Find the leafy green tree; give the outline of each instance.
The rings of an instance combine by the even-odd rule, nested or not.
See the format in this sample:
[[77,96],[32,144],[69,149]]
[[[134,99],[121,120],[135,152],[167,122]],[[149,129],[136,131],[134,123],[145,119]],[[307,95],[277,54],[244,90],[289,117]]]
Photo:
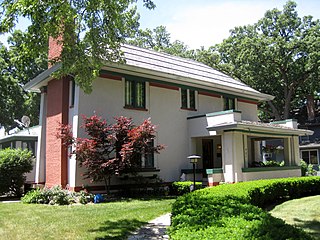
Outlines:
[[[102,65],[106,61],[118,61],[123,60],[120,48],[121,43],[125,42],[125,38],[132,37],[139,27],[139,16],[136,9],[136,0],[71,0],[37,1],[15,0],[3,0],[0,5],[0,32],[9,32],[14,29],[19,17],[25,17],[31,20],[31,24],[27,29],[28,34],[25,39],[25,45],[29,52],[29,56],[38,56],[38,53],[47,52],[48,44],[43,39],[48,40],[49,36],[58,39],[58,43],[62,46],[62,51],[61,55],[51,60],[51,65],[58,61],[64,62],[56,77],[68,74],[73,74],[76,82],[85,92],[90,92],[92,88],[92,81],[98,75]],[[151,0],[143,0],[145,8],[153,9],[155,6]]]
[[133,45],[166,53],[177,56],[194,59],[194,50],[190,50],[189,47],[179,40],[171,41],[170,33],[168,33],[165,26],[159,26],[152,30],[148,29],[148,28],[144,30],[140,29],[133,38],[127,40],[128,43]]
[[8,39],[9,48],[6,47],[0,42],[0,67],[1,71],[0,78],[0,123],[2,127],[3,125],[8,132],[14,125],[14,119],[20,119],[24,115],[28,115],[31,120],[31,124],[34,125],[38,123],[39,109],[39,95],[35,93],[29,93],[23,90],[22,86],[31,79],[47,68],[46,54],[39,53],[37,57],[31,56],[30,57],[28,49],[24,42],[26,34],[16,30]]
[[290,117],[290,113],[294,106],[291,104],[297,99],[303,99],[308,95],[312,95],[314,91],[318,89],[319,85],[320,51],[320,27],[319,20],[315,20],[310,16],[306,16],[300,19],[296,10],[296,3],[292,1],[288,1],[284,6],[282,11],[275,9],[267,11],[264,17],[255,24],[235,28],[231,31],[231,35],[220,44],[214,47],[214,50],[218,51],[220,55],[219,64],[230,74],[235,77],[240,79],[259,91],[270,94],[275,96],[275,100],[269,102],[263,106],[263,117],[266,118],[285,119]]

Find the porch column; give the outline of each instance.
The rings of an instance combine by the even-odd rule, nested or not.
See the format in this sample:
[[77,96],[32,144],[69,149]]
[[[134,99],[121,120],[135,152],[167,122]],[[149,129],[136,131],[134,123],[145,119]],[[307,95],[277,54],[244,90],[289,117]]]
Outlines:
[[291,161],[292,165],[294,165],[298,166],[300,163],[299,145],[299,141],[298,136],[292,136],[291,139],[292,153],[292,157]]
[[224,172],[224,176],[225,182],[232,182],[230,183],[242,181],[243,177],[242,176],[242,168],[244,164],[244,149],[242,133],[237,132],[233,131],[223,132],[222,139],[223,164]]

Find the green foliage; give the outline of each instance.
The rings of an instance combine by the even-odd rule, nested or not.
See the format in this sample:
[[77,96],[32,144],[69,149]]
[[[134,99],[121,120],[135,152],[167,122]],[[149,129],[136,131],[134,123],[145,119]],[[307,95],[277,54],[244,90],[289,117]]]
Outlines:
[[278,201],[305,196],[319,194],[320,192],[320,178],[316,177],[307,177],[305,178],[296,178],[263,180],[231,184],[220,185],[212,188],[208,188],[187,194],[179,197],[173,205],[172,214],[172,223],[170,229],[170,239],[270,239],[312,239],[309,235],[304,232],[284,223],[283,221],[275,218],[260,208],[271,205]]
[[85,192],[84,191],[76,192],[71,192],[65,189],[63,189],[59,186],[55,186],[51,188],[35,189],[30,191],[20,200],[24,203],[46,204],[55,205],[68,205],[72,203],[77,203],[86,204],[93,201],[93,195]]
[[14,119],[20,119],[24,115],[30,116],[31,122],[31,126],[38,123],[39,107],[40,97],[39,99],[39,94],[25,92],[22,88],[23,85],[42,71],[47,68],[47,62],[45,54],[39,53],[37,57],[28,56],[29,52],[25,45],[24,40],[27,34],[25,34],[20,31],[15,31],[8,37],[9,49],[0,43],[0,69],[1,73],[0,78],[0,90],[1,94],[0,103],[0,124],[5,127],[7,131],[14,127]]
[[[53,64],[59,61],[64,62],[60,70],[56,77],[73,74],[76,82],[86,92],[90,92],[92,88],[92,81],[98,74],[104,62],[109,61],[122,61],[122,54],[119,48],[126,38],[131,37],[137,32],[139,25],[139,18],[136,5],[137,0],[113,0],[109,1],[99,0],[76,0],[67,1],[63,0],[49,1],[29,1],[21,0],[13,1],[8,0],[0,2],[0,32],[5,33],[13,30],[20,17],[30,18],[31,24],[27,29],[27,34],[24,39],[25,45],[28,50],[28,55],[34,57],[41,53],[46,53],[48,49],[48,42],[49,36],[58,39],[58,43],[62,45],[62,51],[61,55],[51,60]],[[151,0],[143,0],[144,6],[152,10],[155,6]]]
[[7,148],[9,149],[0,150],[0,195],[5,194],[12,194],[18,196],[22,194],[21,188],[22,188],[25,181],[25,177],[24,174],[31,171],[33,167],[34,158],[31,152],[27,150],[15,149],[11,149]]
[[[187,193],[190,193],[190,189],[193,184],[193,182],[191,181],[186,181],[182,182],[173,182],[172,185],[172,194],[177,195],[183,195]],[[201,189],[202,187],[202,182],[196,182],[196,189]]]
[[148,29],[143,30],[139,29],[133,39],[128,39],[127,42],[132,45],[138,46],[144,48],[155,50],[160,52],[164,52],[169,54],[186,58],[190,58],[195,59],[196,52],[194,50],[190,50],[188,46],[181,41],[177,40],[171,43],[171,38],[170,33],[168,33],[165,26],[159,26],[152,30]]
[[275,100],[259,105],[264,110],[260,116],[264,120],[272,118],[280,119],[282,118],[286,119],[290,117],[290,111],[300,106],[307,95],[312,94],[319,89],[319,70],[320,24],[319,20],[313,20],[311,16],[307,16],[300,18],[296,9],[296,2],[289,1],[284,5],[283,10],[273,9],[266,12],[263,18],[256,23],[251,25],[237,27],[231,30],[231,35],[220,44],[213,48],[220,54],[220,61],[218,65],[224,67],[230,75],[243,81],[257,90],[275,96]]
[[301,174],[302,176],[306,176],[307,171],[308,167],[308,165],[305,161],[301,159],[300,162],[301,170]]
[[301,159],[300,163],[302,176],[312,176],[316,175],[316,171],[314,169],[312,164],[308,164],[303,160]]

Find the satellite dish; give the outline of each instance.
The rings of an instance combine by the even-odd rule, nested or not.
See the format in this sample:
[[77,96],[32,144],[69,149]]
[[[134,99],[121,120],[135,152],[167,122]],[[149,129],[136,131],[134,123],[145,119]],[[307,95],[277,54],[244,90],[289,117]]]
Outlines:
[[21,119],[21,121],[24,127],[28,128],[30,124],[30,118],[27,116],[23,116]]

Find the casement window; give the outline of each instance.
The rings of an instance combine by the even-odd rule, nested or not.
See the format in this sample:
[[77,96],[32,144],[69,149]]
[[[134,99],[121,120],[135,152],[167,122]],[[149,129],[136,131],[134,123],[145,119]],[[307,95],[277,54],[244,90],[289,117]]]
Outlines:
[[[152,168],[156,167],[154,165],[154,153],[151,153],[147,154],[142,154],[141,159],[141,168]],[[154,146],[154,141],[152,140],[149,144],[150,146]]]
[[146,106],[146,91],[145,82],[143,82],[125,79],[125,107],[136,108],[140,108],[144,109]]
[[314,164],[316,165],[320,164],[318,162],[318,151],[316,150],[303,150],[301,153],[301,157],[305,162],[309,164]]
[[236,99],[231,97],[225,97],[223,98],[224,106],[224,111],[227,110],[236,110]]
[[195,90],[193,90],[185,88],[181,88],[181,109],[196,110],[196,94]]

